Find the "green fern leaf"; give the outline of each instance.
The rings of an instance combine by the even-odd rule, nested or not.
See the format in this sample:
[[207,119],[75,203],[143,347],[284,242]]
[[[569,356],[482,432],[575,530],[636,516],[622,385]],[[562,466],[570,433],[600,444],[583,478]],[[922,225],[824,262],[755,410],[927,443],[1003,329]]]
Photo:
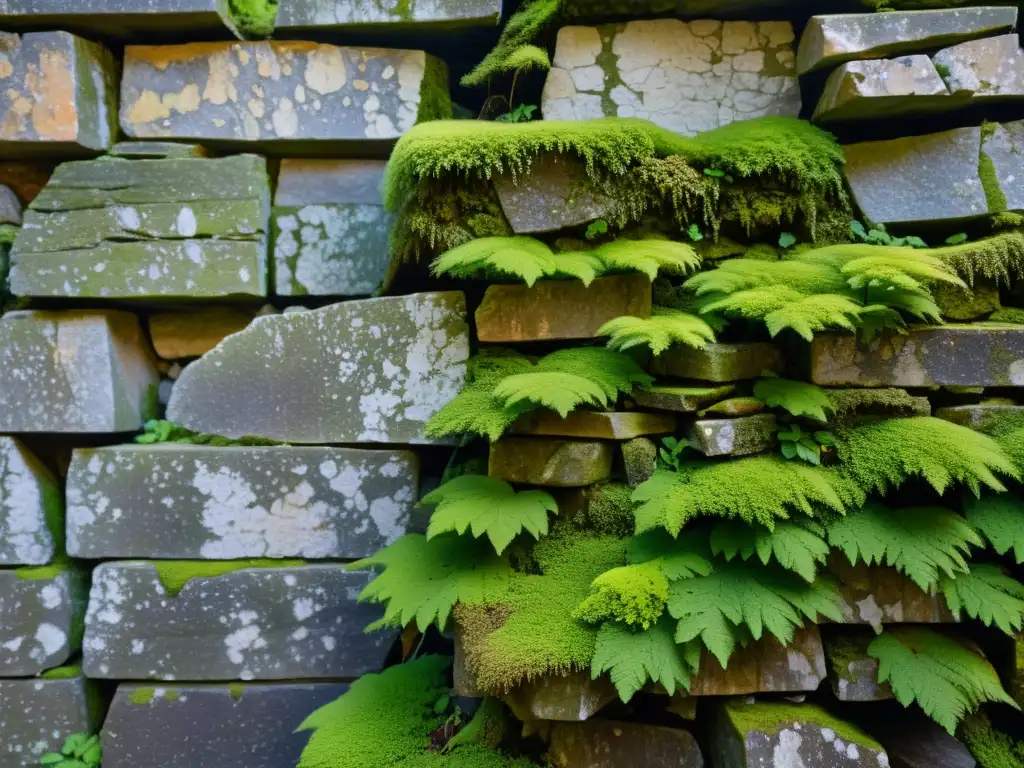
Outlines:
[[926,322],[941,323],[941,311],[931,296],[900,289],[891,289],[881,293],[869,294],[869,303],[875,303],[882,304],[910,315],[915,318]]
[[987,626],[995,625],[1003,632],[1009,634],[1021,630],[1024,619],[1024,586],[1008,575],[999,566],[988,564],[973,565],[968,573],[942,578],[940,585],[950,610],[956,615],[965,614],[970,618],[980,620]]
[[965,518],[992,546],[998,554],[1003,555],[1012,550],[1017,563],[1024,563],[1024,503],[1019,499],[1004,495],[976,499],[968,497],[964,503]]
[[804,300],[808,297],[799,291],[785,286],[770,285],[765,287],[756,287],[727,294],[709,294],[701,304],[700,310],[701,314],[714,314],[719,313],[728,317],[737,317],[749,320],[762,320],[765,316],[790,304]]
[[592,679],[596,679],[608,671],[622,701],[627,702],[648,682],[662,685],[670,696],[678,689],[689,690],[691,675],[697,672],[700,657],[699,648],[695,643],[681,649],[674,640],[671,621],[663,620],[648,629],[637,632],[610,622],[603,625],[598,633],[591,668]]
[[968,713],[987,701],[1017,705],[1004,691],[992,666],[979,654],[953,639],[928,629],[913,627],[901,627],[887,630],[868,645],[868,655],[879,661],[878,683],[888,683],[897,699],[905,708],[916,702],[924,712],[952,735],[959,721]]
[[385,603],[385,616],[368,626],[367,631],[388,627],[403,627],[414,621],[421,632],[433,624],[443,629],[455,604],[459,602],[476,604],[488,602],[489,596],[499,595],[506,589],[511,572],[508,562],[494,553],[492,547],[451,534],[442,535],[429,539],[419,534],[407,534],[371,557],[347,565],[345,570],[365,570],[382,567],[382,571],[363,590],[359,597],[360,602]]
[[567,373],[538,371],[514,376],[502,380],[494,389],[494,396],[507,408],[515,407],[524,401],[549,408],[558,412],[563,418],[580,405],[607,406],[609,401],[604,389],[589,379]]
[[719,264],[716,269],[706,271],[689,278],[683,287],[699,296],[710,294],[731,294],[749,289],[782,286],[803,295],[840,292],[846,289],[846,284],[838,270],[827,264],[820,264],[794,260],[776,261],[763,261],[751,259],[730,259]]
[[645,273],[653,282],[661,271],[678,276],[700,268],[702,262],[700,257],[690,245],[673,241],[653,238],[634,240],[622,238],[599,246],[592,253],[601,260],[607,270],[618,271],[637,271]]
[[906,324],[901,315],[894,309],[883,305],[871,304],[863,308],[859,315],[858,338],[867,344],[884,331],[894,331],[902,334],[906,334]]
[[645,388],[653,385],[653,379],[629,356],[613,350],[602,347],[584,347],[560,350],[549,354],[537,361],[536,370],[546,372],[556,372],[576,375],[595,383],[602,389],[609,402],[613,401],[621,394],[630,394],[635,386]]
[[729,521],[716,524],[711,532],[710,543],[713,554],[722,554],[727,561],[739,556],[745,561],[756,555],[765,566],[774,558],[783,568],[796,572],[807,582],[815,581],[818,566],[826,562],[830,549],[824,538],[824,528],[811,521],[804,520],[799,522],[787,522],[776,525],[774,531],[753,527],[741,522]]
[[522,415],[536,407],[535,404],[524,402],[512,407],[505,407],[494,397],[492,383],[481,386],[470,385],[450,401],[427,422],[424,433],[429,437],[440,438],[470,434],[485,437],[494,443]]
[[578,279],[588,287],[599,275],[603,274],[605,268],[603,262],[590,252],[567,251],[553,255],[553,262],[556,268],[556,272],[559,276],[572,277]]
[[965,557],[971,544],[981,544],[980,538],[966,521],[951,510],[931,507],[893,510],[878,504],[872,504],[859,511],[837,519],[828,527],[828,544],[841,550],[852,564],[862,561],[868,564],[884,563],[905,574],[923,590],[930,591],[938,581],[940,573],[954,577],[969,570]]
[[672,581],[701,575],[706,576],[712,572],[711,554],[706,535],[700,531],[685,531],[676,538],[661,530],[654,530],[632,537],[629,541],[627,552],[629,562],[635,564],[656,563],[661,569],[666,578]]
[[789,303],[767,314],[762,317],[771,336],[775,336],[784,329],[791,329],[808,341],[812,340],[814,332],[837,328],[851,331],[856,329],[862,307],[854,301],[844,296],[836,294],[817,294]]
[[436,277],[446,274],[458,278],[472,277],[480,273],[494,273],[502,276],[519,278],[531,286],[539,279],[555,274],[557,270],[551,249],[544,243],[534,238],[523,236],[478,238],[458,246],[437,257],[431,265],[431,272]]
[[648,346],[654,355],[659,355],[674,344],[682,344],[692,347],[702,349],[715,339],[714,331],[705,321],[695,315],[655,306],[651,318],[640,318],[628,316],[616,318],[606,323],[597,331],[596,336],[611,336],[607,347],[620,351],[638,346]]
[[658,561],[647,563],[622,566],[602,573],[591,583],[591,594],[580,604],[575,613],[576,618],[589,623],[596,623],[608,620],[619,621],[631,627],[640,626],[645,629],[656,623],[665,610],[669,584]]
[[822,422],[827,421],[827,411],[832,411],[833,407],[827,392],[823,389],[807,382],[796,381],[773,377],[759,379],[755,384],[753,391],[756,398],[770,407],[780,407],[796,417],[807,416]]
[[502,553],[515,537],[525,530],[537,539],[548,533],[548,513],[558,513],[558,506],[551,494],[536,490],[517,492],[504,480],[482,475],[463,475],[448,482],[425,496],[420,503],[437,508],[432,513],[426,537],[431,540],[440,534],[453,531],[461,535],[470,530],[476,539],[486,534],[497,553]]
[[935,257],[910,248],[891,249],[887,248],[878,248],[876,253],[851,260],[845,263],[840,271],[848,278],[848,284],[855,289],[892,287],[912,291],[925,291],[928,283],[941,282],[966,288],[966,284],[945,264]]

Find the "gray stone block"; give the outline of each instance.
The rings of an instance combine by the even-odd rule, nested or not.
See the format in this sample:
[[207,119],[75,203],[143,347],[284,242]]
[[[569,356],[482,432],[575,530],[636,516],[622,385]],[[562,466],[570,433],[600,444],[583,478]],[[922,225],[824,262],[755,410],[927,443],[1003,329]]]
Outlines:
[[95,732],[103,716],[94,684],[72,668],[61,668],[58,672],[69,672],[68,677],[12,679],[0,679],[0,768],[21,768],[38,765],[38,759],[45,753],[58,751],[67,737],[77,733]]
[[244,568],[209,578],[192,578],[173,596],[163,584],[157,568],[178,569],[188,563],[125,561],[100,564],[93,572],[83,647],[83,669],[90,678],[150,680],[268,680],[322,678],[353,678],[381,668],[397,633],[390,631],[364,633],[365,626],[380,616],[377,606],[356,603],[357,596],[373,576],[366,573],[346,573],[343,566],[334,564]]
[[789,645],[784,645],[773,636],[767,635],[743,648],[738,648],[728,662],[727,668],[723,668],[716,657],[705,649],[702,655],[699,671],[693,678],[689,694],[698,697],[762,693],[807,692],[817,690],[826,675],[826,666],[821,637],[818,627],[812,624],[796,631]]
[[222,307],[194,308],[185,311],[159,312],[151,314],[148,319],[149,334],[155,351],[163,360],[177,360],[198,357],[210,351],[227,336],[242,330],[255,318],[256,312],[252,309],[220,306]]
[[886,700],[894,698],[888,683],[877,683],[879,661],[867,655],[867,647],[875,636],[870,630],[858,631],[851,628],[833,632],[825,639],[825,652],[828,668],[829,680],[833,693],[838,700],[849,702],[862,702]]
[[845,624],[869,625],[879,634],[888,623],[912,623],[925,624],[956,623],[959,619],[950,612],[943,596],[925,592],[907,577],[889,566],[869,566],[862,563],[852,565],[842,556],[835,554],[829,558],[829,570],[838,582],[840,597],[839,608]]
[[777,445],[775,416],[771,414],[758,414],[739,418],[705,419],[694,421],[689,430],[689,435],[699,451],[708,457],[729,455],[741,456],[759,453],[772,449]]
[[160,765],[229,768],[279,768],[296,765],[309,737],[308,733],[296,733],[295,729],[311,713],[341,696],[348,689],[348,684],[335,682],[313,683],[286,682],[262,684],[164,684],[154,688],[125,683],[119,685],[104,725],[104,768],[134,768],[152,764],[157,755]]
[[0,185],[0,224],[8,224],[20,226],[22,222],[22,214],[23,206],[16,193],[9,187],[5,185]]
[[998,191],[988,189],[989,199],[989,210],[993,212],[1003,210],[1004,206],[999,197],[1005,198],[1005,210],[1024,211],[1024,186],[1020,181],[1024,176],[1024,120],[1000,124],[987,124],[982,130],[982,160],[991,167],[992,180],[998,185]]
[[115,79],[116,65],[109,51],[102,46],[62,31],[23,34],[0,33],[0,72],[5,82],[0,94],[0,156],[22,159],[30,151],[46,153],[49,157],[106,150],[116,134],[115,107],[116,100]]
[[163,46],[129,46],[125,49],[123,77],[121,83],[121,128],[129,138],[207,140],[251,144],[259,142],[264,150],[277,146],[286,152],[299,141],[310,147],[324,147],[336,141],[351,149],[386,151],[392,143],[419,121],[443,116],[448,99],[446,64],[422,51],[347,47],[296,41],[263,41],[247,43],[216,42]]
[[363,450],[323,447],[215,447],[167,444],[163,445],[128,445],[74,451],[67,477],[68,520],[67,545],[70,556],[88,559],[138,558],[223,560],[270,557],[297,557],[309,559],[350,559],[368,557],[406,533],[412,508],[418,497],[418,460],[412,452]]
[[0,6],[0,26],[6,29],[15,29],[23,27],[60,27],[110,37],[124,38],[132,35],[152,33],[185,32],[194,34],[200,31],[218,31],[222,34],[227,34],[227,4],[221,0],[77,0],[73,5],[64,0],[5,0]]
[[691,387],[657,386],[635,392],[631,396],[639,407],[676,412],[691,413],[699,411],[725,399],[736,391],[734,384],[715,387]]
[[401,34],[424,32],[449,32],[453,30],[474,27],[494,27],[500,22],[502,8],[501,0],[411,0],[403,4],[383,4],[375,0],[290,0],[279,7],[275,28],[280,33],[294,30],[337,29],[342,31],[369,30]]
[[286,160],[282,161],[273,211],[275,280],[277,295],[358,296],[371,295],[383,284],[387,276],[390,258],[389,239],[394,217],[382,207],[381,184],[386,162],[370,160]]
[[781,352],[770,342],[748,342],[744,343],[712,343],[701,349],[678,345],[651,360],[651,371],[654,375],[721,383],[759,378],[765,372],[778,374],[782,372],[783,362]]
[[464,296],[458,291],[350,301],[311,311],[259,317],[244,330],[225,339],[219,346],[188,366],[176,382],[167,418],[196,431],[233,437],[254,435],[295,443],[428,443],[422,432],[426,421],[463,388],[469,349]]
[[847,62],[839,67],[829,76],[815,110],[813,120],[817,122],[848,120],[876,120],[898,116],[921,114],[950,109],[963,104],[962,100],[952,98],[931,59],[923,54],[896,58]]
[[0,567],[10,565],[43,565],[52,561],[57,554],[63,537],[63,504],[61,488],[51,472],[19,441],[10,437],[0,437]]
[[772,115],[798,116],[801,104],[800,90],[794,69],[793,30],[789,22],[766,22],[658,19],[592,27],[572,26],[559,29],[552,68],[545,84],[541,106],[546,119],[579,120],[612,116],[644,118],[678,133],[692,135],[740,120]]
[[950,93],[969,97],[971,101],[1003,100],[1007,98],[1024,96],[1024,53],[1021,49],[1018,35],[1014,33],[971,41],[944,49],[935,54],[933,58],[936,67],[942,74],[943,79]]
[[7,313],[0,318],[0,391],[6,395],[0,399],[0,432],[104,433],[136,431],[146,419],[154,417],[158,377],[152,357],[136,316],[127,312],[82,310],[71,312],[20,311]]
[[11,253],[10,289],[16,296],[82,298],[185,298],[261,297],[267,295],[267,243],[270,192],[265,160],[252,154],[217,159],[187,158],[129,160],[107,158],[60,165],[27,212]]
[[947,420],[985,434],[991,434],[994,429],[1008,423],[1024,427],[1024,406],[1016,405],[990,404],[973,404],[958,406],[949,406],[938,408],[935,412],[935,417]]
[[[975,768],[978,764],[967,747],[935,722],[918,712],[910,712],[907,717],[893,718],[876,718],[867,725],[872,735],[884,746],[895,768]],[[993,758],[983,763],[983,768],[990,764],[998,765],[1000,758]]]
[[582,723],[557,723],[551,728],[549,748],[546,757],[555,768],[625,768],[629,766],[671,766],[675,768],[703,768],[704,761],[696,740],[688,731],[678,728],[610,720],[598,720]]
[[27,567],[14,570],[0,570],[0,677],[31,676],[61,665],[80,647],[82,620],[85,608],[87,581],[85,574],[64,564],[32,568]]

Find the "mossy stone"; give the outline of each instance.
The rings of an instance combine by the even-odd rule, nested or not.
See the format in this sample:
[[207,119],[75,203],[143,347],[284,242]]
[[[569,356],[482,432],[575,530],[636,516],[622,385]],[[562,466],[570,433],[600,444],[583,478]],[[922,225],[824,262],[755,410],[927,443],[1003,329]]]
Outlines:
[[81,623],[88,591],[86,574],[66,563],[49,566],[11,570],[0,569],[0,645],[0,677],[37,676],[47,669],[63,665],[81,645]]
[[580,487],[607,480],[611,477],[614,449],[614,443],[519,437],[506,437],[491,445],[488,468],[489,475],[511,482],[557,487]]
[[696,697],[767,693],[793,693],[815,691],[827,675],[820,631],[816,626],[810,625],[796,631],[791,641],[785,645],[772,636],[767,635],[739,649],[729,658],[727,667],[723,668],[717,658],[707,650],[703,652],[698,673],[693,678],[689,693]]
[[1001,308],[999,288],[995,281],[979,277],[967,291],[947,284],[942,284],[933,289],[933,295],[944,320],[960,322],[974,320],[987,317]]
[[705,456],[744,456],[768,451],[776,446],[776,417],[772,414],[759,414],[734,418],[721,418],[699,419],[692,424],[688,432],[690,439]]
[[658,451],[657,445],[650,439],[642,437],[638,437],[622,443],[621,449],[627,482],[631,487],[636,487],[650,478],[653,473],[657,463]]
[[877,680],[878,674],[878,661],[867,654],[867,646],[875,635],[870,630],[858,631],[852,628],[830,631],[825,640],[825,651],[829,680],[833,693],[839,701],[858,702],[887,700],[894,697],[888,683],[879,684]]
[[781,374],[783,367],[782,353],[772,344],[765,342],[749,342],[745,343],[712,343],[701,349],[684,346],[677,346],[652,359],[651,370],[655,375],[720,383],[733,382],[757,378],[765,373]]
[[952,98],[930,58],[924,54],[895,58],[847,62],[833,71],[826,82],[812,119],[819,123],[847,121],[890,119],[894,117],[927,114],[953,108],[964,101]]
[[686,730],[658,725],[610,720],[593,720],[582,723],[555,723],[551,730],[547,759],[554,768],[625,768],[629,766],[672,766],[676,768],[703,768],[704,761],[695,738]]
[[675,415],[660,413],[634,412],[610,412],[583,410],[574,411],[564,418],[551,411],[543,410],[527,414],[512,425],[509,434],[553,436],[592,439],[627,440],[644,435],[672,434],[677,426]]
[[696,412],[726,398],[738,389],[733,385],[727,385],[715,387],[690,387],[657,385],[634,393],[632,397],[639,407],[685,413]]

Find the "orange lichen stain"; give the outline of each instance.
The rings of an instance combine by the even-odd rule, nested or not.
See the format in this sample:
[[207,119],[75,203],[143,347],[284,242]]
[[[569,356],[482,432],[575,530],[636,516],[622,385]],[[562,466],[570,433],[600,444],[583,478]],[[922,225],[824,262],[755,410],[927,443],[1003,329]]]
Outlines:
[[11,76],[13,73],[13,65],[9,59],[5,55],[0,55],[0,79],[4,79]]
[[27,69],[25,83],[34,100],[31,113],[33,127],[38,138],[59,141],[75,141],[78,135],[78,118],[75,100],[75,84],[71,66],[64,52],[43,50],[40,55],[39,66],[30,64]]
[[209,74],[205,88],[202,95],[203,100],[216,105],[222,105],[229,101],[237,103],[238,95],[236,85],[230,74],[228,66],[230,62],[230,50],[225,47],[209,56],[208,61]]
[[364,80],[353,80],[353,86],[356,90],[364,92],[368,90],[370,86],[368,82]]
[[330,94],[338,91],[345,85],[347,78],[345,63],[341,51],[338,47],[329,45],[321,45],[307,54],[307,62],[304,75],[304,81],[310,89],[320,94]]
[[192,83],[183,88],[181,92],[164,94],[162,98],[163,104],[169,109],[175,109],[181,114],[195,112],[201,104],[198,84]]
[[165,103],[157,93],[151,90],[144,90],[127,111],[127,120],[134,125],[141,125],[170,117],[170,105]]

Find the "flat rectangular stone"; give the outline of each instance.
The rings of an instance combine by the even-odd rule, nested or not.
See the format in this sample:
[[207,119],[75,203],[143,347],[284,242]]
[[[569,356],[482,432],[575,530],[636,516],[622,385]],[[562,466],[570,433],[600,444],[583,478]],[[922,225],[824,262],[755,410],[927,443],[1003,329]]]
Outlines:
[[422,51],[345,47],[307,42],[277,40],[254,42],[209,42],[162,46],[129,46],[125,48],[120,117],[122,131],[131,138],[164,139],[169,138],[247,144],[287,151],[301,141],[307,147],[329,148],[332,141],[353,151],[386,152],[394,141],[419,121],[445,116],[449,103],[446,64]]
[[158,356],[165,360],[175,360],[198,357],[210,351],[228,335],[241,331],[253,321],[256,312],[235,307],[211,307],[193,309],[188,311],[158,312],[150,315],[148,321],[150,339]]
[[15,565],[43,565],[51,562],[58,552],[64,534],[62,489],[50,471],[18,439],[0,436],[0,566]]
[[167,411],[168,419],[195,431],[232,437],[259,436],[291,443],[431,443],[422,433],[427,420],[457,395],[464,384],[469,347],[464,295],[460,292],[442,292],[344,302],[316,310],[259,317],[244,330],[224,339],[217,347],[185,368],[175,385]]
[[52,28],[57,26],[110,37],[124,38],[134,34],[180,32],[196,33],[200,31],[227,33],[227,4],[212,0],[83,0],[70,4],[65,0],[5,0],[0,7],[0,25],[7,29],[15,29],[23,27]]
[[155,416],[158,375],[137,317],[127,312],[83,310],[70,312],[24,311],[10,312],[0,317],[0,391],[6,395],[0,399],[0,432],[108,433],[136,431],[145,420]]
[[671,766],[675,768],[703,768],[704,761],[695,737],[687,730],[659,725],[601,719],[578,723],[556,723],[551,727],[549,746],[546,758],[556,768],[618,768],[626,766]]
[[340,31],[370,31],[394,34],[404,34],[428,32],[451,32],[455,30],[476,27],[484,28],[496,26],[500,21],[502,10],[502,0],[413,0],[403,5],[386,5],[373,0],[290,0],[279,7],[275,28],[280,34],[287,31],[336,29]]
[[826,82],[813,116],[814,121],[820,123],[861,120],[880,120],[899,116],[928,114],[965,105],[965,99],[952,97],[931,59],[925,55],[913,55],[890,59],[881,59],[847,62],[833,71]]
[[408,531],[410,513],[418,495],[419,465],[414,453],[402,451],[376,451],[323,447],[218,447],[168,444],[160,445],[126,445],[74,451],[67,476],[68,521],[67,536],[68,555],[86,559],[140,558],[221,560],[255,558],[353,559],[370,556]]
[[329,564],[268,568],[245,568],[210,578],[190,578],[177,595],[171,595],[161,582],[153,563],[138,561],[102,563],[93,572],[83,647],[83,669],[90,678],[149,680],[267,680],[315,678],[352,678],[380,669],[395,638],[395,632],[364,633],[364,627],[380,615],[373,605],[357,604],[355,599],[372,577],[369,573],[346,573],[342,565]]
[[987,764],[999,765],[999,757],[979,764],[966,746],[935,722],[920,712],[912,711],[904,717],[879,717],[872,719],[868,725],[871,734],[883,744],[894,768],[979,768],[986,768]]
[[96,732],[103,718],[102,699],[94,684],[89,681],[79,672],[64,668],[60,672],[70,672],[68,677],[12,679],[0,679],[0,768],[21,768],[38,765],[38,760],[43,754],[59,751],[66,738],[74,734]]
[[515,716],[524,722],[539,720],[546,720],[558,722],[579,722],[587,720],[608,704],[617,699],[617,694],[609,679],[602,677],[593,679],[587,671],[573,671],[563,675],[550,674],[531,680],[524,681],[505,695],[503,699]]
[[676,418],[672,415],[640,412],[607,412],[584,410],[573,411],[564,418],[552,411],[540,410],[526,414],[513,424],[509,431],[513,434],[558,436],[600,439],[627,440],[643,435],[675,433],[677,426]]
[[793,27],[788,21],[715,21],[706,19],[690,22],[662,18],[591,27],[565,26],[558,31],[553,64],[544,86],[541,107],[546,119],[579,120],[604,117],[643,117],[670,130],[690,136],[740,120],[766,116],[798,116],[801,106],[800,86],[794,70]]
[[634,392],[631,396],[638,407],[685,413],[695,413],[728,397],[736,391],[736,385],[726,385],[715,387],[681,387],[660,385]]
[[1008,422],[1024,427],[1024,406],[995,404],[973,404],[960,406],[947,406],[936,409],[934,417],[947,420],[985,434],[989,434],[997,427]]
[[934,55],[935,66],[942,72],[944,83],[951,93],[974,102],[1000,101],[1010,98],[1024,97],[1024,54],[1021,50],[1018,34],[1012,33],[1004,35],[967,42],[941,50]]
[[868,624],[878,633],[886,623],[920,623],[924,624],[953,623],[959,621],[949,610],[942,596],[925,592],[907,577],[889,566],[868,566],[862,563],[853,566],[842,556],[834,555],[829,558],[828,569],[838,581],[841,598],[839,606],[845,624]]
[[3,74],[4,86],[0,93],[0,156],[20,159],[30,152],[44,153],[50,156],[73,155],[105,150],[111,144],[115,134],[116,64],[110,52],[102,46],[63,31],[25,33],[0,33],[0,70]]
[[557,487],[580,487],[610,479],[616,444],[609,442],[590,442],[539,438],[507,437],[490,445],[488,474],[510,482]]
[[741,456],[759,453],[772,449],[777,445],[776,433],[777,429],[775,416],[771,414],[758,414],[736,418],[706,419],[697,420],[689,427],[688,434],[697,449],[709,457],[730,455]]
[[489,285],[475,314],[477,338],[482,343],[594,338],[597,332],[606,322],[622,316],[649,317],[651,313],[652,292],[650,279],[644,274],[627,274],[596,279],[588,287],[578,280],[543,280],[532,285]]
[[85,574],[65,564],[32,568],[0,569],[0,677],[32,676],[61,665],[80,647],[82,620],[85,609],[87,579]]
[[781,352],[772,344],[767,342],[747,342],[743,343],[712,343],[701,349],[679,345],[652,359],[650,371],[656,375],[721,383],[759,378],[763,372],[782,373],[783,363]]
[[335,700],[348,689],[348,684],[336,682],[309,683],[285,682],[258,684],[225,684],[163,683],[156,687],[125,683],[118,686],[104,724],[103,768],[137,768],[159,755],[161,763],[168,766],[215,766],[219,768],[280,768],[297,764],[310,735],[295,732],[296,726],[317,709]]
[[852,60],[879,58],[897,54],[932,50],[967,40],[1011,31],[1016,26],[1017,9],[1010,7],[979,7],[918,11],[892,11],[884,13],[838,14],[813,16],[809,21],[801,38],[797,55],[797,71],[802,75],[814,70]]
[[386,162],[370,160],[305,160],[287,159],[282,161],[273,211],[275,279],[277,295],[364,296],[374,294],[387,278],[390,259],[389,240],[394,217],[383,208],[380,190]]
[[816,384],[825,386],[910,387],[945,385],[970,386],[1019,386],[1024,384],[1024,326],[975,325],[919,326],[906,335],[886,334],[866,344],[858,341],[854,335],[826,334],[816,335],[811,345],[811,379]]

